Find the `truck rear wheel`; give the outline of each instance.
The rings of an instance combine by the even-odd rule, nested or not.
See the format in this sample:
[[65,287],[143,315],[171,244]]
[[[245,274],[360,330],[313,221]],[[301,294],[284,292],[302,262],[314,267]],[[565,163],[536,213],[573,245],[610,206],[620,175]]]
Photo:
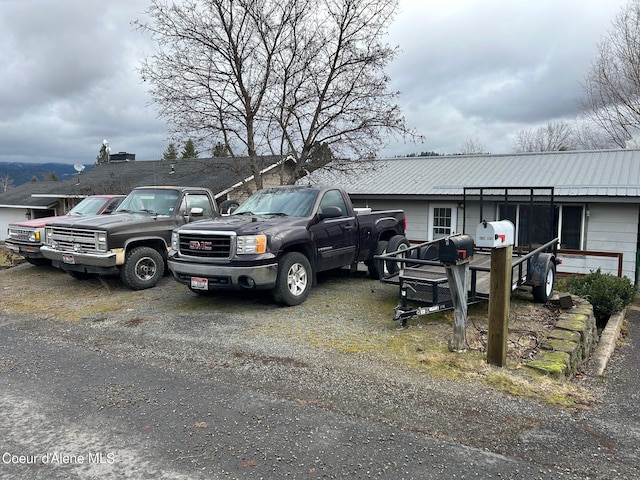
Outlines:
[[[371,258],[367,264],[368,268],[368,273],[370,277],[374,279],[379,280],[383,277],[384,273],[384,261]],[[378,241],[376,249],[374,253],[375,256],[381,255],[385,253],[389,242],[382,240]]]
[[[410,244],[406,237],[402,235],[394,235],[389,241],[386,249],[387,253],[397,252],[401,252],[410,248]],[[394,261],[386,261],[386,267],[387,271],[391,274],[394,274],[398,272],[402,264]]]
[[126,260],[120,271],[120,277],[122,282],[129,288],[135,290],[140,290],[154,287],[164,275],[164,260],[161,254],[156,250],[150,247],[145,246],[141,246],[133,249],[127,253]]
[[312,269],[309,261],[306,256],[298,252],[291,252],[284,255],[278,266],[278,273],[275,287],[273,291],[273,297],[276,302],[290,306],[299,305],[305,301],[311,288],[312,282]]

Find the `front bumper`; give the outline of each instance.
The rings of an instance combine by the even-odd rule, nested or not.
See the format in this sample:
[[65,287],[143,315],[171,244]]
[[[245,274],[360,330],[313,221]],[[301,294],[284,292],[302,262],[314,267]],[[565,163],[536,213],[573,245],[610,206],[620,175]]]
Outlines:
[[[256,266],[228,266],[186,262],[168,258],[168,268],[175,280],[189,286],[193,289],[209,290],[228,289],[270,289],[275,287],[278,273],[278,263]],[[206,282],[197,281],[206,278]]]
[[5,244],[8,249],[12,252],[16,254],[20,255],[26,258],[43,259],[44,257],[40,251],[42,244],[26,244],[16,243],[5,239]]
[[100,273],[104,274],[117,272],[117,257],[116,253],[109,252],[105,253],[84,253],[60,251],[45,245],[39,249],[44,257],[50,259],[55,267],[65,270],[69,270],[90,273]]

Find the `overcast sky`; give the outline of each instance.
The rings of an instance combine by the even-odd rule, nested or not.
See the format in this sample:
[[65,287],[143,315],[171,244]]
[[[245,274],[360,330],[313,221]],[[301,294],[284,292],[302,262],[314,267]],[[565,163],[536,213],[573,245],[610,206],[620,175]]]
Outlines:
[[[400,0],[400,12],[390,27],[389,44],[400,46],[400,53],[388,70],[408,123],[426,138],[418,145],[397,141],[382,152],[383,157],[426,151],[456,154],[469,139],[492,153],[511,153],[516,132],[537,127],[550,121],[575,119],[582,90],[580,85],[596,52],[596,47],[627,0]],[[108,139],[112,152],[135,152],[137,161],[159,159],[168,144],[166,123],[159,119],[137,71],[143,54],[152,52],[149,40],[131,27],[130,22],[142,17],[149,0],[0,0],[0,162],[55,162],[93,164],[103,139]]]

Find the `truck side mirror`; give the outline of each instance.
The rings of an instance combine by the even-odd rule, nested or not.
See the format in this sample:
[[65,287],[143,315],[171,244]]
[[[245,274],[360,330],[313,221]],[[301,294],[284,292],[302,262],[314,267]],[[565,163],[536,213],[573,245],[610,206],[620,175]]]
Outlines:
[[318,214],[319,221],[328,218],[337,218],[342,216],[342,211],[339,207],[335,206],[329,206],[322,208],[322,209]]
[[190,216],[199,217],[203,216],[204,214],[204,209],[201,207],[192,207],[189,212]]

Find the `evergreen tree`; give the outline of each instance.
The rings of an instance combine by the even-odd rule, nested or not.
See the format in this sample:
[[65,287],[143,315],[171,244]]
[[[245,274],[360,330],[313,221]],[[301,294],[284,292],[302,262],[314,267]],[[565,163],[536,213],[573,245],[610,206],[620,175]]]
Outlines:
[[214,158],[215,157],[228,157],[230,156],[228,146],[220,142],[218,142],[215,146],[212,153]]
[[164,152],[162,158],[164,160],[176,160],[178,157],[178,152],[176,147],[174,143],[170,143],[167,148]]
[[181,154],[181,158],[183,159],[194,158],[198,158],[199,154],[200,153],[196,150],[193,142],[192,139],[188,139],[184,146],[184,147]]
[[96,165],[105,163],[109,163],[109,155],[108,144],[107,144],[103,142],[103,143],[100,148],[99,152],[96,158]]

